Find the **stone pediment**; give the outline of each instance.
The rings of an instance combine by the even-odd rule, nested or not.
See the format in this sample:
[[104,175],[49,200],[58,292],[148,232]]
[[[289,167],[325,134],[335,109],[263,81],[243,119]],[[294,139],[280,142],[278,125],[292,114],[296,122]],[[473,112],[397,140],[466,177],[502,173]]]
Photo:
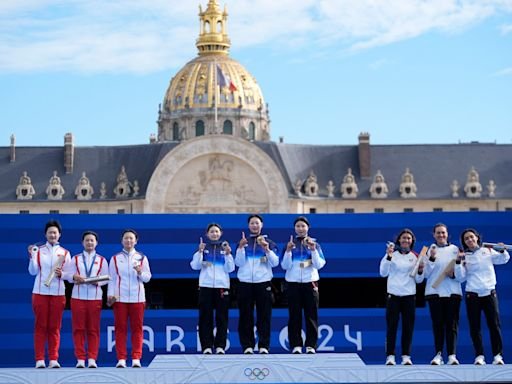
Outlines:
[[288,192],[280,172],[271,158],[253,144],[241,139],[220,135],[209,135],[184,142],[168,153],[161,161],[150,179],[146,195],[146,211],[157,212],[208,213],[224,212],[228,213],[243,212],[286,212]]

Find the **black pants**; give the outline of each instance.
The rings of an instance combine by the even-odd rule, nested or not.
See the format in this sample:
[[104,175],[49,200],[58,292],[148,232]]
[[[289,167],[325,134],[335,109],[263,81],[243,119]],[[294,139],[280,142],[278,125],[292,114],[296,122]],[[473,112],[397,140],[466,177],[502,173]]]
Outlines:
[[319,297],[318,282],[301,283],[287,282],[288,307],[289,311],[288,334],[290,349],[300,346],[301,348],[304,344],[301,334],[302,326],[302,312],[304,312],[306,335],[305,346],[316,348],[318,339],[318,317]]
[[456,346],[458,333],[460,305],[462,297],[459,295],[453,295],[449,297],[440,297],[437,295],[431,295],[426,298],[428,302],[429,306],[434,338],[435,349],[436,353],[443,352],[445,338],[446,340],[446,349],[448,355],[456,354]]
[[[229,304],[229,289],[221,288],[213,288],[199,287],[199,337],[202,349],[217,347],[225,348],[226,344],[228,324]],[[214,337],[214,311],[215,315],[216,333]]]
[[386,339],[386,355],[395,355],[395,347],[399,320],[401,315],[402,321],[401,348],[402,355],[411,355],[411,349],[415,318],[415,295],[403,296],[396,296],[389,294],[387,296],[386,319],[387,324]]
[[493,290],[490,296],[479,297],[476,293],[470,292],[466,292],[466,306],[471,338],[472,340],[475,352],[475,356],[484,355],[481,330],[481,314],[482,310],[486,319],[490,335],[493,355],[502,354],[503,344],[500,323],[498,299],[495,291]]
[[256,324],[258,335],[258,347],[269,349],[270,343],[271,326],[272,296],[271,284],[269,280],[268,282],[252,283],[239,282],[237,295],[239,311],[239,319],[238,330],[240,343],[243,351],[248,347],[255,348],[254,319],[254,307],[256,307]]

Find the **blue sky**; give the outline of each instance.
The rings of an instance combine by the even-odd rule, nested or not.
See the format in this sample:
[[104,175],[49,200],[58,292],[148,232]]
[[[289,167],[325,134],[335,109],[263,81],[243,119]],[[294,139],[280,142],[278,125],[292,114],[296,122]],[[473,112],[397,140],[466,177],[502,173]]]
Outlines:
[[[228,32],[232,43],[230,55],[246,67],[258,80],[270,109],[272,141],[282,136],[287,143],[356,144],[359,132],[369,132],[372,144],[456,143],[472,141],[512,144],[512,0],[235,0],[218,3],[229,11]],[[207,1],[151,0],[18,0],[0,2],[0,146],[9,146],[9,137],[14,132],[18,146],[61,146],[65,132],[73,132],[77,146],[139,144],[148,142],[151,133],[156,133],[157,111],[172,76],[187,62],[197,56],[195,44],[199,31],[198,6],[206,7]]]

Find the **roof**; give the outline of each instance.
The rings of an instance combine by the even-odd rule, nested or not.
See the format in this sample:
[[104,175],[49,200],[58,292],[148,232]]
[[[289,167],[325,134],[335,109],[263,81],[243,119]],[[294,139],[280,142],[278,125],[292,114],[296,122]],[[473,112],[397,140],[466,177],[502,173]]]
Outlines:
[[[359,187],[359,199],[370,199],[369,189],[376,171],[381,170],[389,189],[388,198],[400,198],[398,188],[406,168],[410,169],[417,187],[417,199],[440,199],[451,198],[450,185],[455,178],[463,191],[469,170],[474,167],[479,174],[484,193],[489,180],[493,179],[496,185],[496,198],[512,198],[512,145],[472,143],[464,144],[370,145],[371,167],[371,179],[361,179],[359,173],[358,145],[315,145],[266,142],[254,142],[257,146],[272,159],[280,171],[292,196],[293,185],[298,178],[304,180],[312,170],[317,176],[320,196],[327,196],[326,185],[330,179],[334,182],[338,196],[341,182],[350,167]],[[47,200],[46,187],[55,169],[66,192],[62,200],[75,200],[74,190],[84,171],[95,191],[93,199],[99,199],[100,182],[106,182],[107,198],[112,199],[117,176],[124,165],[130,182],[138,180],[140,188],[139,195],[144,198],[148,183],[154,170],[165,155],[179,144],[175,142],[167,142],[128,146],[74,147],[74,172],[66,175],[64,165],[64,147],[16,147],[16,162],[10,162],[10,147],[0,147],[0,201],[16,201],[15,191],[23,172],[27,171],[36,192],[32,200]]]

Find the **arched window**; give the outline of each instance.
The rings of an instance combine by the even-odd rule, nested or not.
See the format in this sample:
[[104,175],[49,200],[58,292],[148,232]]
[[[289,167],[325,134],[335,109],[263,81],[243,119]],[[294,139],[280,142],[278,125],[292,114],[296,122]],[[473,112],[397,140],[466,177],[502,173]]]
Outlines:
[[173,123],[172,134],[172,140],[174,141],[178,141],[180,140],[179,133],[179,126],[177,122],[175,122]]
[[198,120],[196,123],[195,132],[196,130],[196,136],[203,136],[205,133],[205,126],[203,121],[202,120]]
[[249,140],[255,140],[255,135],[256,133],[255,128],[255,124],[252,122],[250,122],[249,125],[249,131],[248,136],[249,134]]
[[231,121],[229,120],[225,120],[223,126],[223,134],[232,135],[233,135],[233,125]]
[[210,25],[209,21],[205,21],[204,25],[204,29],[206,33],[210,33]]

